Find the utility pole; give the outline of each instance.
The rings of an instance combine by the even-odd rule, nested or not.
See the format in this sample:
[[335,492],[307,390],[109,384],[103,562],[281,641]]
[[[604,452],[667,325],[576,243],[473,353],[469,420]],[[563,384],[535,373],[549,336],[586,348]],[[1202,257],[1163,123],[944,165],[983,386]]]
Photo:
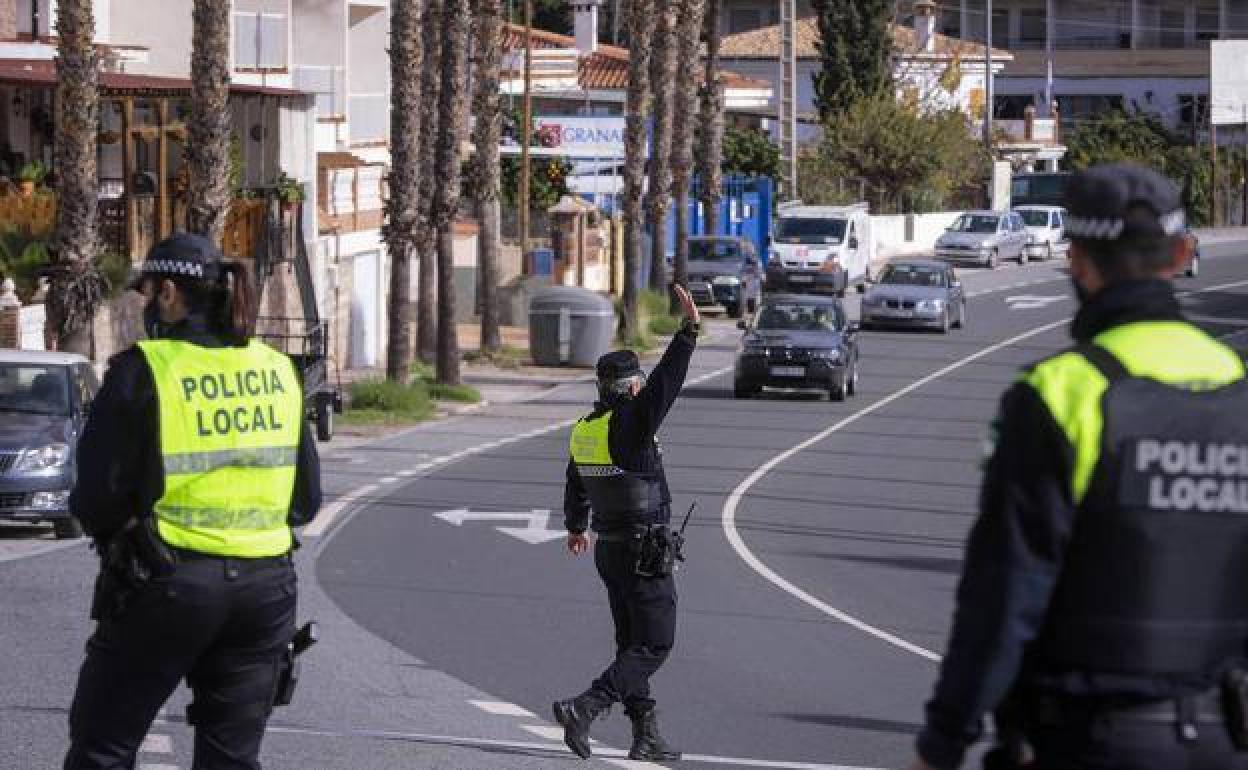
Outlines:
[[530,187],[531,167],[530,148],[532,132],[532,42],[533,0],[523,0],[523,17],[525,31],[524,46],[524,76],[523,111],[521,131],[521,166],[519,184],[519,207],[518,216],[522,265],[528,259],[530,230]]
[[983,139],[986,149],[992,151],[993,139],[994,87],[993,56],[993,13],[992,0],[985,0],[985,53],[984,57],[985,75],[985,92],[983,130]]
[[1210,108],[1210,147],[1212,171],[1211,188],[1211,198],[1210,203],[1211,207],[1210,224],[1213,228],[1219,226],[1220,220],[1218,165],[1217,140],[1216,124],[1214,120],[1212,102]]
[[797,198],[797,124],[795,19],[796,15],[796,0],[779,0],[782,36],[780,70],[780,92],[777,97],[779,130],[782,161],[782,195],[792,199]]

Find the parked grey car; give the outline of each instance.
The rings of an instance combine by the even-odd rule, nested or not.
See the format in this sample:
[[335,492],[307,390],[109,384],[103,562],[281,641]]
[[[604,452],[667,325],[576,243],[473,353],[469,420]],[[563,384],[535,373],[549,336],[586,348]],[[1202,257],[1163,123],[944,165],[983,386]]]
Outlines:
[[862,328],[868,328],[885,325],[929,328],[947,332],[951,327],[964,328],[967,321],[967,301],[962,285],[951,266],[934,260],[907,260],[892,262],[884,267],[877,281],[863,297],[860,314]]
[[698,236],[689,238],[688,288],[692,297],[698,305],[722,305],[732,318],[742,318],[745,314],[754,312],[760,302],[762,294],[762,275],[758,257],[752,244],[748,239],[731,236]]
[[1029,236],[1021,217],[1014,212],[972,211],[961,215],[949,229],[936,242],[935,253],[938,258],[953,261],[969,261],[994,269],[1003,259],[1014,259],[1025,262]]
[[81,536],[81,526],[69,515],[68,500],[74,481],[75,449],[90,403],[98,388],[98,381],[89,361],[80,355],[14,350],[0,350],[0,519],[51,523],[58,539]]

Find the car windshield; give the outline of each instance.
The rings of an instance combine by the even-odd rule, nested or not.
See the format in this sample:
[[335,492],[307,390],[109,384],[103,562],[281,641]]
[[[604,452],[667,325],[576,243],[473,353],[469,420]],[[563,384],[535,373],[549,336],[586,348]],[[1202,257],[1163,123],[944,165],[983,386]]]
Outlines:
[[880,277],[879,283],[887,285],[899,285],[933,287],[945,287],[944,270],[937,266],[915,265],[892,265],[885,268]]
[[847,223],[846,219],[836,219],[781,217],[777,224],[776,239],[785,242],[810,243],[840,243],[846,233]]
[[738,262],[742,259],[741,245],[737,241],[703,240],[690,240],[688,244],[690,260],[705,261],[715,261]]
[[1047,227],[1049,223],[1049,212],[1042,210],[1021,210],[1017,212],[1027,226],[1034,227]]
[[996,233],[998,229],[999,217],[994,215],[963,214],[950,229],[955,232],[972,233]]
[[824,303],[793,303],[768,303],[761,309],[756,327],[761,330],[821,331],[838,331],[844,327],[844,316],[836,305]]
[[0,412],[7,412],[67,416],[70,410],[70,388],[67,368],[62,366],[10,363],[0,363]]

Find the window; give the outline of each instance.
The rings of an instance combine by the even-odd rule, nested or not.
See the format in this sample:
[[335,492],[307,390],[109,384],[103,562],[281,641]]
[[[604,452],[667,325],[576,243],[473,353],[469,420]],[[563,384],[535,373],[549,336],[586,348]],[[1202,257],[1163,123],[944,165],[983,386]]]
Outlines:
[[1057,99],[1063,122],[1098,116],[1111,111],[1123,109],[1124,100],[1121,94],[1111,94],[1109,95],[1059,95]]
[[1159,43],[1161,48],[1177,49],[1186,47],[1186,20],[1184,10],[1180,9],[1161,10],[1160,17],[1160,28]]
[[242,70],[282,70],[288,67],[287,57],[288,17],[283,14],[236,12],[234,16],[234,68]]
[[944,8],[940,13],[940,17],[938,21],[938,30],[940,33],[953,38],[961,38],[961,10],[958,6]]
[[1022,8],[1019,13],[1019,43],[1024,47],[1042,47],[1047,37],[1047,22],[1045,8]]
[[1196,7],[1195,22],[1195,38],[1199,41],[1206,41],[1218,39],[1220,31],[1220,18],[1219,7],[1217,3],[1210,4],[1202,3]]
[[1034,95],[1014,95],[1005,94],[994,96],[994,114],[996,118],[1004,120],[1023,120],[1025,116],[1024,112],[1026,108],[1033,105],[1035,101]]
[[1009,9],[994,8],[992,16],[992,24],[993,46],[1002,48],[1008,47],[1009,35]]
[[1207,122],[1209,106],[1208,95],[1183,94],[1178,96],[1179,112],[1178,123],[1183,126],[1190,127],[1201,125]]
[[735,34],[749,31],[763,27],[762,12],[756,8],[747,8],[745,9],[732,9],[729,16],[729,34]]

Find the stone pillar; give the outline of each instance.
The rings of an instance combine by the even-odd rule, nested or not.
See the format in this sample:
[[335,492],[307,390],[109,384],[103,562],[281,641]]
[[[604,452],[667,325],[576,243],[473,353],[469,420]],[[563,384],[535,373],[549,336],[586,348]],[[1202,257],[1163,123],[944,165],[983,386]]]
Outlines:
[[21,338],[20,315],[21,305],[16,295],[14,282],[10,279],[5,279],[0,285],[0,348],[20,348]]
[[0,41],[16,39],[17,33],[17,0],[0,0]]

